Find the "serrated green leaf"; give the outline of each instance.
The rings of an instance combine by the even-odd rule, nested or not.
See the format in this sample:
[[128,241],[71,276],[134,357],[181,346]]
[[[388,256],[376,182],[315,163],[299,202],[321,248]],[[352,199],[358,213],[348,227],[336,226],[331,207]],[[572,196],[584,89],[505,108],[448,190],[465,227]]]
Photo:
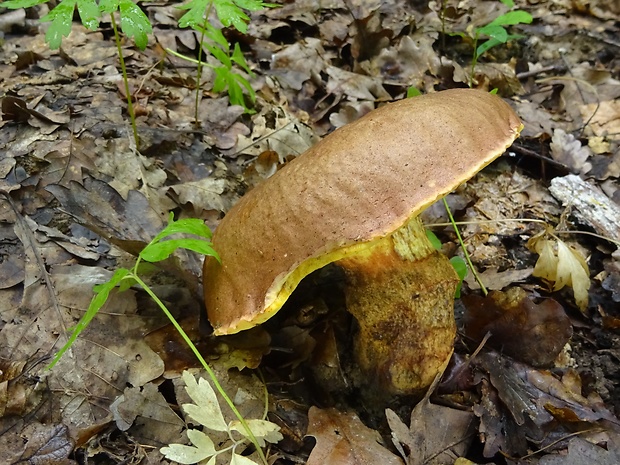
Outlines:
[[224,50],[228,53],[230,48],[227,40],[220,29],[213,27],[211,24],[207,23],[207,27],[205,29],[205,35],[210,39],[219,45]]
[[202,26],[205,21],[205,15],[208,5],[213,0],[192,0],[184,4],[178,6],[179,9],[188,10],[179,20],[178,23],[180,27],[189,27]]
[[118,10],[119,6],[120,0],[100,0],[99,4],[99,8],[102,13],[107,13],[109,14],[114,12]]
[[170,212],[169,220],[169,224],[158,234],[153,239],[151,243],[157,242],[168,236],[179,233],[192,234],[209,240],[212,236],[212,231],[206,226],[202,220],[194,218],[183,219],[176,221],[174,219],[174,215]]
[[249,67],[241,50],[239,43],[235,43],[234,49],[233,53],[231,57],[232,61],[242,68],[250,77],[253,77],[253,73]]
[[120,0],[119,7],[121,18],[121,28],[126,35],[133,38],[136,44],[141,50],[145,49],[148,43],[148,36],[152,31],[152,27],[148,18],[144,12],[131,0]]
[[246,10],[253,11],[257,11],[262,9],[266,7],[275,7],[280,5],[265,3],[260,0],[234,0],[234,3],[239,7]]
[[235,76],[232,72],[229,77],[228,83],[228,90],[229,100],[232,105],[239,105],[245,108],[245,104],[243,96],[243,91],[234,77]]
[[91,30],[97,29],[99,25],[99,21],[101,13],[97,4],[95,0],[78,0],[77,4],[78,10],[82,24],[87,28]]
[[183,409],[191,418],[210,429],[217,431],[228,431],[228,426],[223,417],[215,392],[208,381],[202,378],[197,382],[192,374],[184,370],[182,377],[185,383],[187,393],[194,402],[194,404],[183,404]]
[[250,19],[241,9],[232,2],[228,0],[217,0],[214,4],[220,22],[226,27],[233,26],[240,32],[244,34],[247,32],[247,23]]
[[221,92],[226,89],[228,80],[228,76],[230,73],[229,69],[223,66],[213,68],[215,75],[214,83],[212,89],[212,91],[217,93]]
[[232,68],[232,63],[228,54],[228,51],[223,51],[220,47],[205,42],[203,44],[211,54],[213,56],[229,70]]
[[51,49],[57,49],[60,47],[63,37],[66,37],[70,34],[71,30],[73,14],[77,0],[64,0],[40,20],[52,22],[51,23],[46,33],[46,41],[49,45]]
[[140,257],[144,260],[150,262],[158,262],[166,259],[179,248],[191,250],[204,255],[213,256],[217,255],[212,247],[211,243],[202,239],[183,238],[179,239],[171,239],[151,244],[144,248],[140,254]]
[[110,293],[129,273],[129,270],[124,268],[118,268],[108,282],[92,287],[95,294],[87,310],[75,327],[71,335],[66,343],[55,355],[49,366],[50,370],[58,361],[62,356],[71,346],[75,341],[79,335],[88,325],[107,301]]
[[10,9],[30,8],[39,4],[45,3],[50,0],[9,0],[2,2],[0,6]]

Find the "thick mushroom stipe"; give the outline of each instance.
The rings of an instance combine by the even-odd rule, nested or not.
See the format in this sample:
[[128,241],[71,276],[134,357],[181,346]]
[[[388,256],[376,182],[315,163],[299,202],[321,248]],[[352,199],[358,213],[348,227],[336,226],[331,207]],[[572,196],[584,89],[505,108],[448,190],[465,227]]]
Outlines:
[[453,311],[453,301],[459,279],[449,260],[432,246],[418,217],[391,235],[372,242],[368,249],[357,256],[335,262],[346,272],[347,280],[345,291],[347,310],[356,318],[359,327],[355,340],[355,355],[360,368],[365,375],[376,381],[383,391],[390,394],[418,394],[428,387],[451,355],[456,329]]
[[[260,324],[275,314],[306,275],[330,263],[340,261],[342,267],[349,269],[350,282],[365,280],[353,271],[354,256],[366,254],[373,243],[400,236],[394,233],[407,224],[430,204],[450,192],[504,152],[518,135],[522,125],[509,105],[496,96],[476,90],[458,89],[408,99],[382,106],[357,121],[335,131],[243,197],[224,218],[214,233],[213,244],[221,259],[221,264],[210,257],[205,262],[203,279],[207,312],[216,334],[231,334]],[[410,370],[408,362],[390,361],[382,364],[387,370],[398,371],[385,376],[399,386],[407,383],[399,380],[419,375],[399,373],[401,369]],[[401,344],[400,338],[414,336],[423,339],[435,330],[420,326],[406,334],[385,334],[383,339],[391,344]],[[385,295],[393,293],[384,286],[404,286],[417,280],[414,271],[405,271],[405,276],[378,286]],[[368,363],[360,359],[360,365],[373,365],[375,360],[397,357],[396,351],[387,358],[376,348],[368,350]],[[445,284],[445,297],[435,299],[442,302],[453,298],[453,285]],[[437,275],[438,282],[452,281],[446,270]],[[424,261],[446,262],[438,254],[432,253]],[[445,336],[443,344],[451,351],[453,338]],[[406,269],[412,260],[398,260]],[[372,274],[372,260],[363,267]],[[365,337],[361,328],[358,348]],[[414,293],[434,293],[419,288]],[[394,325],[386,321],[384,330]],[[384,370],[376,366],[369,371]],[[447,316],[435,317],[443,321]],[[390,363],[401,368],[390,368]]]

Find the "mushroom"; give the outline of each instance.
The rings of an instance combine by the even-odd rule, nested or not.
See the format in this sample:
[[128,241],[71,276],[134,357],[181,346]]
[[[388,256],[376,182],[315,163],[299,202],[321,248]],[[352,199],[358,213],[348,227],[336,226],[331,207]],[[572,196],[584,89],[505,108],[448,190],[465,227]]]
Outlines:
[[465,182],[507,149],[522,130],[521,122],[508,104],[495,95],[472,89],[455,89],[389,103],[335,131],[244,196],[225,216],[211,238],[222,262],[207,257],[203,272],[204,295],[208,316],[216,335],[232,334],[261,324],[277,312],[306,275],[333,262],[345,271],[346,309],[356,318],[358,327],[354,342],[356,360],[363,374],[377,380],[380,387],[391,394],[413,394],[429,386],[451,355],[456,331],[453,309],[457,277],[448,259],[431,246],[418,215],[428,206]]

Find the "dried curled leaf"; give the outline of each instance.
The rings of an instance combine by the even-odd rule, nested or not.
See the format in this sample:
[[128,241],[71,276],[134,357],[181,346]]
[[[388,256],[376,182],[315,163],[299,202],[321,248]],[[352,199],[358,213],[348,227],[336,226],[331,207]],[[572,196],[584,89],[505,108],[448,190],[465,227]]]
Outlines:
[[534,268],[533,275],[541,278],[553,286],[553,290],[557,291],[566,286],[572,286],[576,303],[581,311],[585,312],[588,302],[588,291],[590,286],[589,269],[584,257],[579,252],[556,237],[545,234],[534,236],[529,240],[527,245],[529,249],[539,254],[539,258]]

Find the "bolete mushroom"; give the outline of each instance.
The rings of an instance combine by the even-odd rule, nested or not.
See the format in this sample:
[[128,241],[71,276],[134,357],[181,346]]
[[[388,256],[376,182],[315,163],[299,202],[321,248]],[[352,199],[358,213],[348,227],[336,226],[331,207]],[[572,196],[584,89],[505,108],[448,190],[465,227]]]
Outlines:
[[506,150],[518,135],[522,125],[510,106],[497,96],[477,90],[455,89],[408,99],[385,105],[329,135],[244,196],[227,214],[215,231],[212,240],[222,262],[209,258],[205,261],[203,281],[208,316],[217,335],[236,333],[264,322],[279,310],[302,279],[310,273],[333,262],[345,270],[347,310],[355,317],[359,326],[355,340],[356,359],[363,373],[373,377],[388,392],[398,394],[417,393],[429,385],[452,352],[455,334],[453,299],[458,279],[448,259],[432,247],[418,216],[425,208],[466,181]]

